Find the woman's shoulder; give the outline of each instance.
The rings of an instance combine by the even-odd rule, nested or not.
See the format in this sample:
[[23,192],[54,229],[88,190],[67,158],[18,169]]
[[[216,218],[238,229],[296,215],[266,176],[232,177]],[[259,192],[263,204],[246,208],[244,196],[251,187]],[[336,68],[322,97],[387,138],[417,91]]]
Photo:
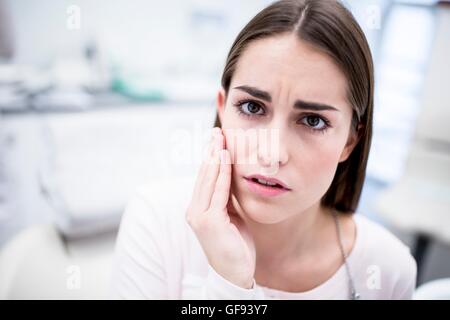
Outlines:
[[377,222],[359,213],[354,215],[354,219],[357,226],[357,235],[359,242],[359,261],[366,269],[366,277],[370,277],[370,275],[379,275],[381,281],[380,285],[391,285],[394,293],[397,297],[401,297],[407,291],[413,290],[415,286],[417,267],[416,262],[412,255],[409,247],[389,230],[379,222]]
[[380,222],[378,222],[362,214],[355,214],[354,218],[357,228],[358,236],[363,237],[367,247],[375,251],[380,251],[383,255],[390,254],[397,254],[404,258],[407,258],[411,256],[410,252],[410,248],[391,231]]
[[190,198],[189,179],[158,179],[137,187],[126,205],[121,221],[115,247],[112,289],[120,296],[147,298],[152,297],[177,297],[177,287],[181,277],[183,266],[183,248],[186,243],[185,238],[186,232],[184,214],[186,202]]
[[194,183],[193,177],[186,177],[164,178],[150,181],[137,187],[134,194],[128,203],[138,202],[147,207],[148,210],[152,215],[165,217],[170,219],[175,218],[174,215],[184,215],[186,209],[192,194]]
[[161,242],[167,243],[167,237],[182,237],[184,233],[182,232],[185,228],[186,222],[184,217],[191,197],[193,180],[190,178],[171,178],[154,180],[138,186],[130,197],[126,205],[121,220],[119,233],[137,233],[138,229],[142,235],[156,237]]

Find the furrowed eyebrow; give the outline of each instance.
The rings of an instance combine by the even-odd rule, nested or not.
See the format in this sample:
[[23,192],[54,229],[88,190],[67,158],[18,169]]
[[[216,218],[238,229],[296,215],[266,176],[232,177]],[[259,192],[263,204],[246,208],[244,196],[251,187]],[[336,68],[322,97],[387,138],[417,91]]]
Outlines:
[[245,92],[255,97],[265,101],[270,102],[272,101],[270,94],[268,92],[258,89],[257,88],[244,85],[243,86],[239,86],[234,88]]
[[299,100],[297,100],[294,105],[294,109],[310,110],[317,111],[329,110],[334,111],[340,111],[337,109],[329,105],[318,103],[310,102]]
[[[320,103],[310,102],[302,100],[297,100],[294,104],[294,109],[308,110],[317,111],[329,110],[334,111],[339,111],[338,109],[332,106]],[[263,100],[267,102],[271,102],[272,100],[271,95],[267,92],[251,86],[241,85],[243,86],[234,87],[234,89],[240,90],[245,92],[259,99]]]

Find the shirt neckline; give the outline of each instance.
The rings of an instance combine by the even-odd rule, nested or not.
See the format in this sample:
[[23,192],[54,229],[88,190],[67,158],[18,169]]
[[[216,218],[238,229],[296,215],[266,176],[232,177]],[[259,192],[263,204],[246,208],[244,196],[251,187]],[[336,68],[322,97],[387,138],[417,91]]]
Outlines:
[[[292,292],[275,289],[263,286],[256,283],[256,288],[263,291],[270,296],[278,298],[296,298],[317,296],[323,298],[334,296],[332,292],[339,288],[343,288],[347,285],[347,281],[342,282],[342,278],[348,278],[344,262],[333,275],[322,283],[315,287],[309,290],[300,292]],[[352,218],[353,218],[355,225],[355,239],[353,247],[350,252],[347,259],[349,263],[355,261],[361,249],[362,241],[361,223],[359,214],[353,214]]]

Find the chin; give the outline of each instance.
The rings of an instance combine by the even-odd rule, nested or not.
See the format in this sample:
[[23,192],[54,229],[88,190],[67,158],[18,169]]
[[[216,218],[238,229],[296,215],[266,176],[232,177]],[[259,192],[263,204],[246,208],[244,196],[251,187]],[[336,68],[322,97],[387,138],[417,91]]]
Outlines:
[[245,215],[244,220],[247,219],[257,223],[264,224],[275,224],[281,222],[289,217],[285,215],[286,211],[281,207],[275,207],[257,200],[244,197],[237,197],[241,207]]
[[[241,217],[245,220],[250,220],[257,223],[264,224],[275,224],[284,220],[287,218],[286,213],[286,206],[276,205],[275,204],[266,202],[262,199],[255,198],[251,193],[249,193],[245,185],[242,184],[243,180],[239,180],[233,179],[232,184],[232,192],[235,196],[240,206],[243,211],[244,217]],[[235,182],[240,181],[237,183]]]

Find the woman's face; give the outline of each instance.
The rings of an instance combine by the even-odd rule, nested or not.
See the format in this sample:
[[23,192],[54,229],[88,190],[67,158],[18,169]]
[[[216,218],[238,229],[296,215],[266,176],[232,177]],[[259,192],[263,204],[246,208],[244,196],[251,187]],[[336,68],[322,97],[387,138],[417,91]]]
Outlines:
[[[277,223],[317,205],[330,186],[339,162],[346,160],[356,143],[356,139],[350,133],[352,110],[346,98],[347,86],[346,77],[327,55],[315,49],[307,43],[297,39],[293,34],[289,34],[255,41],[251,43],[240,57],[226,98],[223,90],[219,91],[217,102],[219,115],[233,165],[232,192],[247,217],[259,223]],[[280,193],[279,189],[274,191],[251,181],[250,176],[258,174],[283,182],[288,189]]]

